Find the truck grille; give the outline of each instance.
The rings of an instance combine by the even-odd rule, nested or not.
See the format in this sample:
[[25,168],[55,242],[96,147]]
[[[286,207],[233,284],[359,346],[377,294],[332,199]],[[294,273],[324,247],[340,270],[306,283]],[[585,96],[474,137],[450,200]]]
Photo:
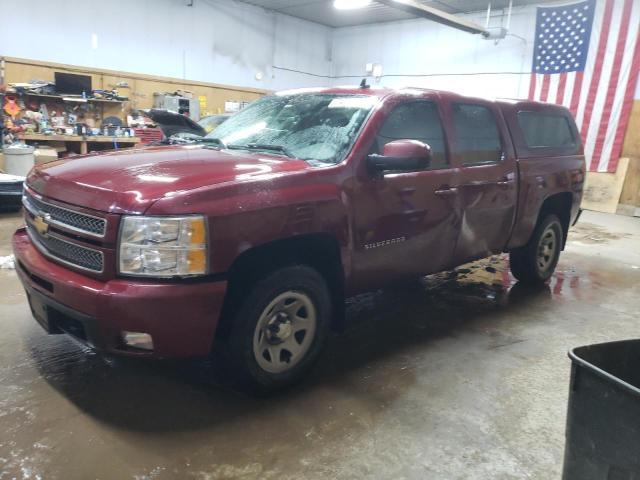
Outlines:
[[67,241],[55,235],[49,233],[42,235],[28,221],[27,226],[27,231],[31,240],[40,251],[46,256],[65,264],[98,273],[102,273],[104,266],[104,257],[102,252]]
[[21,181],[17,182],[0,182],[0,193],[7,193],[20,194],[22,191],[23,187],[23,183],[24,182]]
[[39,199],[25,191],[23,199],[23,205],[34,215],[43,217],[47,215],[47,223],[73,231],[90,235],[96,237],[104,237],[106,230],[106,220],[101,218],[71,210],[48,203]]

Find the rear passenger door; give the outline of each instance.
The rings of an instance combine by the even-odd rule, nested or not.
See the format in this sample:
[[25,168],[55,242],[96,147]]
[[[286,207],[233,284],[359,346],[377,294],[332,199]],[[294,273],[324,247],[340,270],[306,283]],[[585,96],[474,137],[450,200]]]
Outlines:
[[462,212],[461,228],[454,255],[456,262],[461,263],[466,261],[484,257],[503,251],[509,238],[515,218],[517,201],[517,177],[515,156],[501,112],[492,103],[479,100],[451,100],[448,105],[453,128],[453,156],[455,164],[459,167],[458,187]]

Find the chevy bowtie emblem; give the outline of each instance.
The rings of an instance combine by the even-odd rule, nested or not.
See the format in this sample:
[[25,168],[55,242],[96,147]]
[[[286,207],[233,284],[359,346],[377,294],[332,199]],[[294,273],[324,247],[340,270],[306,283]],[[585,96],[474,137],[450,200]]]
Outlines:
[[33,220],[34,226],[40,235],[45,236],[47,235],[49,227],[47,220],[51,217],[47,213],[44,217],[36,215]]

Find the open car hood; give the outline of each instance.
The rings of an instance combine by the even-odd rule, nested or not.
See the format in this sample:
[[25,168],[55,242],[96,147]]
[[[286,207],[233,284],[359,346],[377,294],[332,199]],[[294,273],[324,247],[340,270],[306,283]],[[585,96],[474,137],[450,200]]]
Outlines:
[[25,179],[25,177],[13,175],[2,173],[0,173],[0,183],[4,184],[9,183],[14,183],[23,182]]
[[189,118],[179,113],[158,109],[149,109],[147,110],[142,110],[142,112],[161,128],[164,134],[167,138],[180,133],[187,133],[199,136],[207,135],[205,129]]

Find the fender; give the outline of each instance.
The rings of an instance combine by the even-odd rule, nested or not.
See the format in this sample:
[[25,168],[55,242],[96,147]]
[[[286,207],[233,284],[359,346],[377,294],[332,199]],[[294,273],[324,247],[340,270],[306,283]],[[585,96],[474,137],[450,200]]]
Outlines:
[[351,246],[347,196],[344,191],[343,181],[346,177],[346,166],[342,164],[337,166],[280,175],[272,179],[265,186],[264,177],[245,183],[235,183],[185,192],[169,198],[158,200],[145,214],[156,215],[201,212],[209,218],[209,236],[211,248],[211,273],[225,273],[243,252],[278,240],[316,233],[329,234],[336,238],[340,246],[343,270],[346,278],[350,276],[351,266]]
[[518,197],[518,210],[514,229],[508,244],[507,249],[517,248],[525,245],[532,234],[538,220],[540,210],[545,200],[556,194],[568,192],[572,195],[571,211],[569,217],[569,225],[573,223],[577,217],[581,201],[584,176],[584,161],[582,156],[575,156],[519,159],[519,181],[520,189]]

